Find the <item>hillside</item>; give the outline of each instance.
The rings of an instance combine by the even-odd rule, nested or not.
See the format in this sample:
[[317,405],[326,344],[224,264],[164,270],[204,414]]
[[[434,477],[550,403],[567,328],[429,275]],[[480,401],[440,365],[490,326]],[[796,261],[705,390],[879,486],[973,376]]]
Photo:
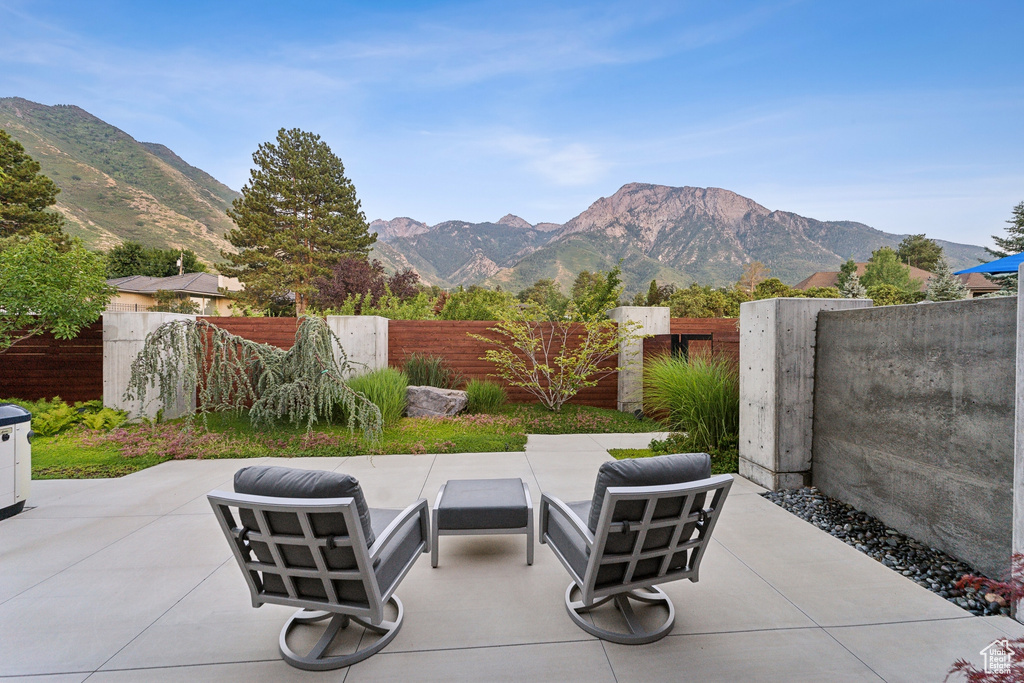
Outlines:
[[128,239],[148,246],[191,249],[208,262],[220,260],[219,250],[231,248],[222,235],[234,225],[224,213],[238,194],[201,170],[191,166],[162,144],[138,142],[125,132],[106,123],[78,107],[68,105],[46,106],[20,98],[0,98],[0,126],[25,147],[27,152],[41,164],[42,171],[61,188],[56,207],[67,219],[66,232],[82,238],[89,247],[103,250]]
[[[388,240],[421,273],[431,270],[453,284],[483,283],[516,291],[542,278],[555,278],[566,290],[580,270],[608,270],[621,261],[626,291],[643,291],[652,278],[685,286],[694,281],[719,286],[735,283],[747,262],[760,261],[771,267],[771,274],[792,285],[816,271],[837,270],[844,260],[866,261],[879,246],[896,246],[906,235],[889,234],[853,221],[820,221],[784,211],[772,211],[741,195],[719,188],[672,187],[635,183],[625,185],[611,197],[598,199],[588,209],[562,226],[531,226],[515,216],[505,216],[499,224],[458,222],[458,235],[451,231],[452,222],[436,225],[409,238]],[[939,241],[955,269],[973,266],[986,256],[981,247]]]

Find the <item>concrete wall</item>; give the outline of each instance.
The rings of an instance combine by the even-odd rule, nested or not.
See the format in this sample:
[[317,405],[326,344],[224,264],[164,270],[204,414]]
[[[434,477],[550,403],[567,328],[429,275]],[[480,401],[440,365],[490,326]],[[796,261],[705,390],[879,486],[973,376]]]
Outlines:
[[1015,378],[1016,374],[1017,302],[1015,297],[819,313],[813,421],[813,483],[826,494],[849,503],[917,539],[968,562],[992,577],[1005,576],[1009,567],[1013,500]]
[[[147,335],[168,321],[195,319],[193,315],[153,312],[108,312],[103,314],[103,401],[105,405],[126,410],[133,416],[140,415],[154,418],[161,407],[158,400],[159,391],[151,387],[145,401],[124,401],[123,395],[131,375],[131,364],[142,349]],[[164,413],[167,418],[179,417],[195,408],[195,393],[190,396],[181,395],[178,405],[173,409]]]
[[811,461],[812,398],[814,393],[815,329],[818,312],[870,306],[871,300],[782,298],[742,303],[740,315],[740,393],[739,474],[769,489],[800,488],[809,480]]
[[[376,316],[328,316],[326,320],[329,327],[339,338],[349,363],[352,365],[348,375],[357,375],[388,366],[388,350],[389,322],[387,318]],[[336,358],[341,359],[336,349]]]
[[[642,387],[643,367],[643,338],[621,343],[618,364],[621,369],[618,374],[618,397],[617,406],[618,410],[631,413],[643,409],[643,391]],[[608,313],[609,317],[621,325],[628,322],[636,322],[641,324],[634,332],[641,335],[669,334],[670,330],[670,309],[666,307],[641,307],[630,306],[615,308]]]

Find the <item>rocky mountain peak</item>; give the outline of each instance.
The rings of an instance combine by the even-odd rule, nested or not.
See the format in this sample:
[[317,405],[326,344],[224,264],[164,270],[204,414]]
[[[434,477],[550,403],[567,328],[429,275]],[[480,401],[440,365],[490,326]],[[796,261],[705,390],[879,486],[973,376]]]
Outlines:
[[495,223],[519,229],[531,229],[534,227],[525,220],[515,215],[508,213]]
[[379,219],[372,221],[369,225],[370,232],[377,232],[380,240],[385,241],[396,238],[403,237],[409,237],[429,231],[430,227],[423,223],[407,217],[397,217],[389,221]]

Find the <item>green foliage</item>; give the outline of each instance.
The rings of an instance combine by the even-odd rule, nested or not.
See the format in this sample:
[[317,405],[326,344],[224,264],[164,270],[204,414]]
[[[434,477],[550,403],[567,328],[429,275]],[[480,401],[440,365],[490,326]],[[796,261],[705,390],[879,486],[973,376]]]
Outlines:
[[226,235],[229,242],[239,249],[238,253],[222,252],[229,265],[221,269],[225,274],[236,277],[246,285],[245,294],[255,302],[269,301],[289,292],[294,293],[296,314],[303,315],[315,289],[314,280],[331,275],[331,268],[341,256],[366,256],[376,237],[370,234],[352,183],[345,175],[343,163],[318,136],[298,129],[282,130],[278,132],[276,143],[262,143],[253,157],[255,166],[239,200],[235,200],[228,215],[238,226]]
[[443,357],[426,354],[412,353],[407,358],[403,368],[410,386],[430,386],[447,389],[454,389],[464,382],[462,375],[450,367]]
[[616,266],[606,273],[598,272],[581,271],[574,282],[571,292],[571,298],[572,304],[575,309],[574,318],[581,320],[593,320],[605,317],[608,311],[617,306],[623,290],[620,267]]
[[154,277],[167,277],[179,274],[178,259],[182,258],[184,273],[208,272],[206,265],[199,261],[195,252],[191,250],[165,249],[145,247],[142,244],[128,240],[110,249],[107,253],[107,277],[115,278],[139,275]]
[[897,305],[913,303],[919,300],[918,296],[907,292],[894,285],[888,284],[879,284],[866,288],[866,297],[872,300],[874,306],[880,306]]
[[569,300],[562,292],[561,287],[557,282],[549,278],[545,278],[536,281],[533,285],[519,292],[517,296],[519,301],[528,304],[532,304],[539,310],[541,318],[551,320],[558,319],[564,316]]
[[[841,298],[841,294],[839,288],[829,286],[831,287],[810,287],[807,289],[802,291],[802,296],[808,298]],[[794,290],[798,292],[801,290]]]
[[[179,397],[197,395],[196,410],[204,414],[216,411],[239,411],[250,405],[249,418],[254,427],[271,427],[284,420],[296,425],[304,421],[308,432],[319,419],[330,420],[336,407],[340,405],[348,417],[347,426],[352,431],[358,426],[369,439],[379,437],[382,421],[381,412],[373,403],[351,389],[342,378],[350,366],[340,341],[323,319],[305,316],[300,321],[293,346],[287,352],[275,346],[253,342],[216,327],[204,320],[181,320],[165,323],[147,337],[143,348],[132,364],[130,380],[124,395],[125,400],[144,401],[150,386],[158,387],[158,398],[164,412],[178,407]],[[334,356],[334,348],[341,350],[340,363]]]
[[900,261],[914,267],[933,272],[938,261],[943,258],[943,249],[933,240],[926,238],[924,234],[906,236],[896,248],[896,254]]
[[49,238],[40,233],[27,238],[11,238],[5,248],[0,249],[0,354],[18,340],[50,331],[57,339],[73,339],[80,330],[98,319],[115,292],[105,281],[105,269],[102,257],[88,251],[75,241],[64,251]]
[[772,298],[802,296],[802,292],[786,285],[778,278],[772,277],[761,281],[755,286],[754,291],[753,300],[759,300]]
[[919,280],[911,279],[909,267],[901,263],[895,251],[888,247],[882,247],[873,252],[865,270],[864,276],[860,279],[862,283],[870,291],[872,287],[879,285],[891,285],[908,294],[912,294],[920,289],[922,284]]
[[374,315],[396,320],[418,320],[433,319],[437,317],[435,310],[438,298],[429,296],[426,292],[422,292],[415,296],[404,301],[389,293],[379,298],[375,305],[365,303],[366,295],[353,294],[346,298],[342,305],[324,310],[323,315]]
[[448,297],[438,317],[447,320],[503,320],[515,315],[518,308],[517,301],[508,293],[474,286],[465,291],[460,287],[458,291],[451,293]]
[[32,430],[40,437],[52,436],[64,432],[75,425],[82,424],[88,429],[106,431],[119,426],[128,418],[126,412],[103,406],[101,401],[76,402],[71,406],[57,396],[50,400],[24,401],[13,399],[4,399],[1,403],[13,403],[27,409],[32,415]]
[[15,140],[4,130],[0,130],[0,239],[17,235],[26,236],[38,233],[54,236],[61,234],[64,221],[62,214],[46,209],[56,203],[56,197],[60,190],[49,178],[40,173],[40,164],[27,155],[23,146]]
[[855,271],[848,276],[840,289],[840,295],[844,298],[860,299],[867,297],[867,291]]
[[716,289],[709,286],[702,286],[695,283],[688,288],[676,290],[668,299],[672,317],[708,318],[727,317],[739,317],[739,305],[747,299],[745,294],[737,288],[720,288]]
[[950,266],[944,257],[940,257],[934,269],[934,275],[929,281],[926,293],[926,299],[930,301],[952,301],[968,298],[969,292],[962,280],[954,274]]
[[841,291],[846,287],[847,283],[851,277],[857,277],[857,267],[856,263],[853,259],[849,259],[841,265],[837,281],[837,286]]
[[731,363],[720,359],[707,359],[695,356],[688,359],[666,357],[651,359],[645,363],[643,379],[645,412],[662,415],[671,429],[686,432],[693,447],[701,451],[716,448],[738,436],[739,424],[739,391],[738,372]]
[[992,236],[993,241],[999,249],[994,250],[985,248],[991,255],[1000,258],[1013,254],[1024,252],[1024,202],[1021,202],[1012,209],[1011,218],[1006,221],[1010,227],[1006,228],[1006,237]]
[[622,368],[602,368],[603,362],[618,355],[620,343],[643,338],[637,331],[639,323],[617,324],[607,319],[589,317],[574,323],[570,319],[541,324],[522,320],[504,320],[488,330],[498,336],[490,337],[474,334],[468,336],[499,348],[486,350],[484,359],[495,364],[498,376],[510,386],[521,387],[534,396],[548,409],[556,412],[583,388],[597,385],[601,378]]
[[183,294],[179,296],[176,292],[165,290],[157,290],[154,295],[157,305],[150,309],[154,311],[187,314],[195,314],[199,312],[200,306],[188,296]]
[[467,412],[471,414],[482,413],[495,413],[507,403],[507,394],[503,386],[495,382],[487,380],[471,379],[465,386],[468,401],[467,406]]
[[[379,408],[382,416],[383,424],[387,426],[397,423],[404,413],[407,403],[407,388],[409,384],[408,377],[402,372],[393,368],[381,368],[370,372],[350,378],[347,383],[351,389],[361,394]],[[343,421],[347,421],[348,417],[345,413],[344,406],[341,406],[341,414]]]

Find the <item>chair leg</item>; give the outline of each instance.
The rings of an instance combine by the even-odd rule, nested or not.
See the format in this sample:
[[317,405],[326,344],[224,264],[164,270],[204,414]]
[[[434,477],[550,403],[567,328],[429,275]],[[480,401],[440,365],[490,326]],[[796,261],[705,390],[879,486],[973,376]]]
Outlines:
[[[299,669],[315,671],[331,670],[350,666],[367,658],[378,652],[394,639],[401,627],[404,615],[403,605],[397,597],[393,596],[389,602],[394,604],[397,610],[397,615],[393,621],[384,621],[375,625],[357,617],[329,612],[300,609],[290,617],[282,629],[279,640],[280,653],[285,662]],[[383,635],[370,646],[346,655],[325,656],[325,653],[341,631],[347,628],[352,621],[367,629]],[[331,620],[319,640],[307,654],[301,655],[293,651],[287,643],[287,637],[294,627],[314,623],[325,619]]]
[[[580,591],[575,583],[570,583],[565,594],[565,602],[568,614],[580,628],[599,638],[621,644],[636,645],[654,642],[666,636],[673,629],[675,616],[674,605],[666,594],[660,588],[638,589],[600,599],[588,606],[580,600],[573,600],[573,593]],[[611,631],[594,625],[582,615],[613,600],[618,611],[624,619],[628,632]],[[643,603],[649,604],[667,611],[667,618],[662,624],[653,630],[645,629],[630,603],[630,599]]]

